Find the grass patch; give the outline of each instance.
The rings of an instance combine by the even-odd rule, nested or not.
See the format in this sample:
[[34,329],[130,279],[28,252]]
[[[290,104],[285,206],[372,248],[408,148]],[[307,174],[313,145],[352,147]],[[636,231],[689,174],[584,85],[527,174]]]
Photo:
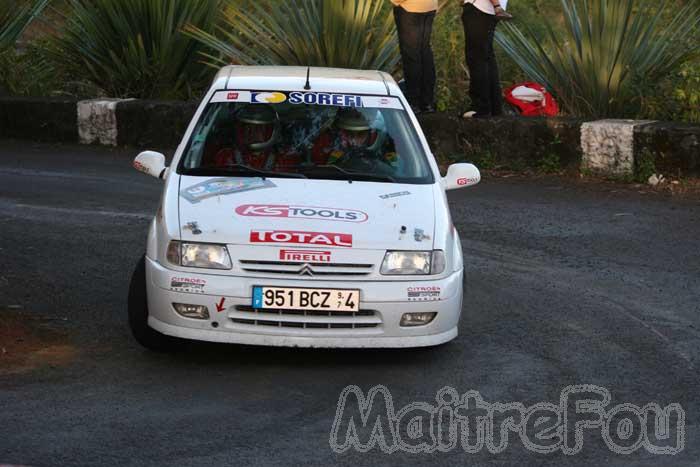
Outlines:
[[560,155],[553,153],[548,153],[539,160],[537,164],[537,168],[539,172],[549,174],[556,173],[561,171],[561,164]]
[[490,151],[480,153],[472,155],[472,161],[479,169],[484,170],[488,170],[496,168],[496,159],[494,154]]
[[635,166],[634,181],[641,183],[646,183],[651,176],[657,173],[657,169],[655,163],[655,156],[648,148],[644,148],[639,157],[635,157]]

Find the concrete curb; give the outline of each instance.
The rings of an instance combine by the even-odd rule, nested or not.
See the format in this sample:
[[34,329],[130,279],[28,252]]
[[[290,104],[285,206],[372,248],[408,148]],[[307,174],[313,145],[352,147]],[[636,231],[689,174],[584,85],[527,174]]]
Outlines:
[[[652,159],[658,172],[673,176],[700,176],[700,125],[645,121],[617,120],[588,121],[572,118],[557,118],[553,119],[509,117],[490,120],[466,120],[443,113],[421,116],[421,124],[434,152],[448,162],[471,160],[484,165],[491,164],[516,169],[520,167],[536,167],[555,158],[560,167],[569,170],[585,170],[608,176],[627,177],[633,174],[640,158]],[[176,147],[198,106],[196,102],[102,99],[83,101],[67,99],[1,97],[0,102],[0,137],[43,141],[136,147],[140,149]]]
[[81,101],[77,103],[77,121],[79,140],[80,144],[98,144],[108,146],[117,146],[117,134],[118,136],[116,109],[118,104],[125,101],[117,99],[110,99],[106,100],[93,100]]

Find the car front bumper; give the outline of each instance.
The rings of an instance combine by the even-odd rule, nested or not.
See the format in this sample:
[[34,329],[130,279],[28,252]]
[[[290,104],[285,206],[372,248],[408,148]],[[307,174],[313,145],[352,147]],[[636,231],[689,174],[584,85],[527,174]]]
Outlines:
[[[215,342],[270,346],[335,348],[397,348],[435,346],[454,339],[458,333],[458,324],[462,306],[462,270],[440,280],[420,281],[346,281],[295,279],[266,279],[180,272],[167,269],[154,260],[146,258],[146,276],[149,312],[149,326],[166,335],[188,339]],[[251,308],[253,286],[266,286],[338,289],[355,288],[361,291],[360,313],[352,314],[344,313],[260,312]],[[210,318],[203,320],[185,318],[175,312],[172,303],[179,303],[208,306]],[[400,327],[402,314],[412,312],[437,312],[435,319],[427,325],[412,327]],[[409,301],[409,288],[415,292],[415,287],[432,293],[413,295]]]

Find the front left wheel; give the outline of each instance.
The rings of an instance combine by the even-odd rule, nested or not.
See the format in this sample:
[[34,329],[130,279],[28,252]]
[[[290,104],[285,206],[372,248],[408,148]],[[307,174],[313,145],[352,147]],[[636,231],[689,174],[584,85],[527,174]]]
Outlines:
[[145,254],[137,264],[132,276],[129,289],[128,302],[128,318],[129,324],[132,334],[138,343],[151,350],[161,352],[167,352],[177,350],[182,344],[181,340],[161,333],[155,330],[148,325],[148,308],[145,263]]

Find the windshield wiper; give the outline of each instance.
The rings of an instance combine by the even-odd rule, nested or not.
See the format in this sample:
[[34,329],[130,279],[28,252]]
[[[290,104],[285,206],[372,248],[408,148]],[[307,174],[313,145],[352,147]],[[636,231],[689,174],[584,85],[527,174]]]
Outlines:
[[227,175],[250,176],[258,176],[264,178],[293,178],[304,179],[309,178],[305,175],[300,173],[281,172],[269,171],[255,168],[242,164],[232,164],[220,167],[203,167],[184,169],[182,175],[199,176],[212,176]]
[[343,175],[342,179],[350,182],[355,181],[381,181],[396,182],[394,177],[387,175],[375,174],[349,171],[335,165],[318,165],[303,170],[308,174],[314,174],[315,172],[328,173],[325,169],[331,169],[339,175]]

